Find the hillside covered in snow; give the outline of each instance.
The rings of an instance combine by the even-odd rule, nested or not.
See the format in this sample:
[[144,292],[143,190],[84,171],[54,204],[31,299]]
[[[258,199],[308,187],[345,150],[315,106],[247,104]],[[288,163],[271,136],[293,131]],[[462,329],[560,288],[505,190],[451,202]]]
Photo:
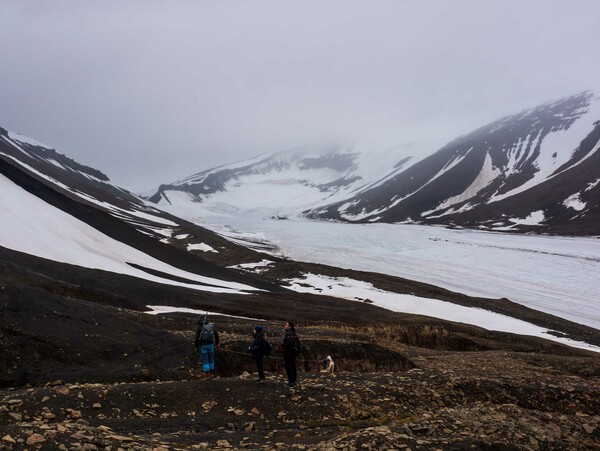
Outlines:
[[[392,275],[387,277],[398,285],[397,291],[378,288],[373,282],[378,276],[367,273],[361,276],[346,272],[340,262],[329,268],[310,265],[300,272],[289,269],[290,259],[273,256],[269,247],[244,239],[243,233],[237,238],[217,227],[213,231],[201,226],[202,222],[188,216],[182,217],[160,210],[134,195],[112,184],[107,177],[95,170],[78,164],[48,147],[17,134],[3,130],[0,136],[0,187],[3,193],[0,202],[3,218],[0,224],[0,259],[20,263],[6,274],[11,283],[39,284],[39,277],[49,278],[55,284],[74,284],[86,292],[100,289],[107,297],[109,292],[120,298],[120,293],[145,284],[161,286],[135,301],[128,299],[125,304],[137,303],[137,308],[164,311],[214,311],[241,317],[264,319],[279,315],[291,304],[300,309],[298,314],[322,316],[325,307],[332,316],[364,317],[372,310],[416,314],[478,326],[507,333],[527,334],[587,349],[596,349],[595,343],[585,343],[591,330],[562,319],[557,323],[547,315],[522,307],[507,308],[504,304],[487,303],[457,293],[441,292],[435,287],[418,283],[418,292],[406,287]],[[312,173],[332,175],[350,169],[356,155],[345,159],[333,157],[323,159],[294,156],[296,166],[312,164]],[[350,287],[345,290],[323,291],[323,284]],[[268,158],[269,163],[282,162],[280,156]],[[348,239],[348,245],[363,246],[357,240]],[[557,336],[552,330],[563,327],[565,332]],[[29,273],[28,267],[37,267],[35,275]],[[355,249],[355,257],[365,250]],[[491,310],[483,316],[482,307]],[[283,224],[293,221],[270,221]],[[333,191],[340,190],[341,182]]]
[[600,235],[600,99],[597,93],[588,91],[538,106],[496,121],[458,138],[438,150],[401,147],[383,149],[360,146],[312,146],[258,157],[254,159],[207,170],[173,183],[162,185],[148,196],[149,200],[181,216],[193,218],[217,214],[229,215],[252,211],[279,218],[304,215],[317,219],[353,222],[418,223],[501,231],[583,235]]

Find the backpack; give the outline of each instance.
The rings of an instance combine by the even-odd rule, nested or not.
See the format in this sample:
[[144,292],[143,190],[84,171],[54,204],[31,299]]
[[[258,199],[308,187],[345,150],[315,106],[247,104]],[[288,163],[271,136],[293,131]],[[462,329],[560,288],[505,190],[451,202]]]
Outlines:
[[262,349],[262,353],[264,356],[268,356],[271,354],[272,350],[272,345],[268,340],[264,339],[263,342]]
[[203,343],[214,343],[214,325],[211,323],[207,323],[202,326],[202,329],[200,335],[200,342]]
[[301,354],[301,345],[300,340],[297,335],[294,334],[293,337],[293,349],[296,356],[300,356]]

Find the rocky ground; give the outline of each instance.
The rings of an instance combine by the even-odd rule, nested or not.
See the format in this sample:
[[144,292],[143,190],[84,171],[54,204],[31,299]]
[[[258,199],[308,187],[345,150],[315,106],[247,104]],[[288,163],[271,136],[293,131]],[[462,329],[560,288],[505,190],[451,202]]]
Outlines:
[[[251,359],[242,352],[254,324],[239,320],[220,323],[222,344],[217,360],[221,377],[210,381],[202,380],[197,365],[191,359],[186,377],[156,379],[147,368],[138,370],[148,381],[82,383],[57,380],[34,386],[8,387],[0,391],[0,435],[3,449],[71,449],[75,450],[118,449],[340,449],[353,450],[370,449],[482,449],[495,450],[528,449],[533,450],[600,449],[600,358],[592,354],[564,355],[510,350],[456,351],[410,346],[396,340],[389,325],[385,334],[373,327],[307,323],[300,328],[304,349],[300,360],[300,387],[293,389],[286,388],[278,353],[267,360],[268,380],[257,385]],[[189,319],[176,317],[162,320],[172,327],[168,334],[191,341],[192,331],[177,329]],[[335,375],[318,372],[318,358],[330,352],[340,368]],[[266,324],[274,337],[280,336],[279,323]]]
[[[366,303],[290,292],[282,288],[250,295],[216,295],[48,261],[0,248],[0,449],[20,450],[233,449],[410,449],[559,450],[600,449],[600,355],[537,338],[492,331],[437,319],[391,312]],[[591,343],[600,343],[598,331],[521,307],[506,300],[476,299],[403,279],[281,260],[262,276],[266,287],[306,272],[352,277],[398,293],[411,292],[460,304],[480,306],[535,322]],[[254,326],[261,323],[277,343],[284,320],[296,319],[303,346],[299,389],[285,388],[282,361],[277,353],[267,360],[268,381],[256,385],[254,363],[246,352]],[[216,356],[219,379],[202,381],[193,344],[196,316],[180,314],[154,316],[143,313],[149,305],[171,305],[257,318],[261,321],[214,316],[223,342]],[[319,360],[331,354],[338,370],[335,376],[319,372]]]

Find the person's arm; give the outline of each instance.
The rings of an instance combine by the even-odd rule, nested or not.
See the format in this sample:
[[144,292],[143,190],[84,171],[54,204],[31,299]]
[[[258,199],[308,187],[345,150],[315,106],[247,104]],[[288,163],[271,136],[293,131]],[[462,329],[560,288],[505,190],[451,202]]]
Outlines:
[[288,349],[289,345],[289,334],[286,333],[283,340],[281,347],[282,352],[284,352]]
[[196,331],[195,339],[194,342],[194,346],[195,348],[199,348],[199,342],[201,331],[201,327],[198,327]]
[[253,340],[252,344],[249,348],[251,352],[252,352],[258,348],[258,337],[255,336]]
[[219,335],[217,330],[215,326],[214,328],[214,335],[215,345],[218,349],[219,345]]

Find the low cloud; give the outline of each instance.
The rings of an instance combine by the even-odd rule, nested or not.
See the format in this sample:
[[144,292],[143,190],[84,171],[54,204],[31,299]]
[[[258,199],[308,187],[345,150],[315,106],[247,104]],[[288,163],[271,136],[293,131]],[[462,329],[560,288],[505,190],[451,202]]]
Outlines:
[[470,1],[404,2],[400,1],[266,2],[108,2],[40,2],[4,3],[0,8],[0,103],[0,125],[50,144],[75,159],[106,172],[114,182],[132,190],[144,190],[208,168],[255,155],[321,141],[346,143],[362,139],[386,147],[414,141],[432,149],[491,120],[559,97],[596,87],[600,72],[597,55],[599,3],[585,0],[572,4],[542,1]]

